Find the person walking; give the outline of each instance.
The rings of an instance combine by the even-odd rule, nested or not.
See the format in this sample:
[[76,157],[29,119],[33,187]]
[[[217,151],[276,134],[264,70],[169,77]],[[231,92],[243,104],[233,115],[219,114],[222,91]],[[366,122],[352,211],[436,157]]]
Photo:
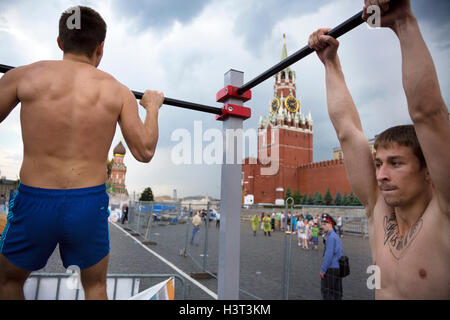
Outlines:
[[292,218],[292,232],[295,232],[296,230],[297,220],[297,216],[295,213]]
[[200,245],[199,244],[200,228],[200,226],[202,222],[202,218],[200,217],[200,213],[196,212],[195,214],[194,212],[194,216],[192,219],[192,223],[193,227],[192,234],[190,242],[191,246],[193,243],[195,237],[196,242],[196,246]]
[[314,250],[318,250],[318,241],[319,229],[317,225],[318,224],[314,224],[313,228],[312,226],[312,231],[313,247]]
[[268,215],[264,217],[263,220],[262,224],[263,224],[264,235],[266,236],[268,234],[269,238],[271,235],[271,219]]
[[337,224],[334,219],[328,214],[324,214],[322,217],[322,222],[325,234],[325,248],[322,266],[320,271],[321,283],[321,292],[323,300],[341,300],[343,295],[342,284],[342,278],[340,277],[339,266],[339,260],[343,254],[342,244],[340,238],[335,232],[333,226]]
[[282,230],[281,229],[281,212],[277,212],[276,215],[276,219],[275,226],[278,231]]
[[343,234],[343,226],[342,217],[340,216],[338,216],[337,221],[337,225],[336,225],[338,229],[338,233],[341,238],[342,238]]
[[129,210],[128,205],[124,205],[122,208],[122,219],[121,223],[124,224],[126,219],[127,222],[128,220],[128,212]]
[[216,228],[219,228],[220,230],[220,214],[218,211],[216,214]]
[[252,219],[251,222],[252,229],[253,231],[253,235],[256,236],[256,232],[258,231],[260,220],[259,216],[256,214],[255,214]]
[[275,224],[276,216],[274,212],[273,212],[271,216],[271,231],[274,232],[275,230]]

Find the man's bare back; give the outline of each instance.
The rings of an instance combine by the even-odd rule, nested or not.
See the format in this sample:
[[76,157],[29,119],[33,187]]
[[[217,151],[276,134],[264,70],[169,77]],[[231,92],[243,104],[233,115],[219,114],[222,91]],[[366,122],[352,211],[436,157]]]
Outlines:
[[122,108],[121,85],[111,76],[86,63],[67,60],[61,61],[43,61],[24,67],[18,85],[17,95],[21,103],[21,122],[24,147],[24,157],[20,175],[22,183],[29,186],[52,189],[68,189],[89,187],[104,184],[107,177],[106,164],[108,152],[114,136],[117,122]]

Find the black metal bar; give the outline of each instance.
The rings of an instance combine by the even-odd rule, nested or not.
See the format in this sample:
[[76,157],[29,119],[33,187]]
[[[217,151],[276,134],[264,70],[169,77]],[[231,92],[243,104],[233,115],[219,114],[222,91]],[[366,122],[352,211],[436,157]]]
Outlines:
[[[218,115],[222,115],[222,109],[220,108],[189,102],[165,97],[164,102],[165,105],[168,105],[187,109],[199,111]],[[5,73],[15,68],[7,65],[0,64],[0,72]],[[132,91],[136,98],[140,100],[144,94],[140,92]]]
[[[276,65],[261,74],[252,80],[246,83],[241,87],[237,90],[238,94],[242,94],[249,90],[281,71],[315,51],[307,45],[299,50]],[[337,38],[351,30],[355,28],[364,22],[362,18],[363,11],[356,14],[327,33],[327,34],[335,38]]]

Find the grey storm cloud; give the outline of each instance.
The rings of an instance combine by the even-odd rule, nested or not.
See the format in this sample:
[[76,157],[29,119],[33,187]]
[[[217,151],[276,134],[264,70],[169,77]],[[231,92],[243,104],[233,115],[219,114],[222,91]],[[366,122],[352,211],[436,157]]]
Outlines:
[[270,38],[272,30],[275,24],[284,19],[294,16],[302,15],[317,11],[323,4],[330,3],[326,0],[306,1],[276,0],[256,1],[252,0],[252,6],[247,6],[246,10],[241,11],[237,19],[241,23],[235,24],[234,32],[237,34],[243,35],[248,49],[253,52],[258,52],[259,50],[266,40]]
[[126,1],[118,0],[114,0],[114,5],[121,14],[122,15],[129,15],[136,19],[139,29],[144,30],[148,28],[159,29],[163,29],[171,26],[175,21],[179,21],[181,23],[187,23],[200,14],[205,6],[211,2],[207,0],[192,0],[188,1],[180,0],[150,0],[146,1],[138,0],[130,0]]
[[431,22],[437,25],[441,25],[446,24],[448,25],[450,14],[450,1],[446,0],[417,0],[415,1],[411,1],[411,5],[414,12],[419,19],[423,19]]

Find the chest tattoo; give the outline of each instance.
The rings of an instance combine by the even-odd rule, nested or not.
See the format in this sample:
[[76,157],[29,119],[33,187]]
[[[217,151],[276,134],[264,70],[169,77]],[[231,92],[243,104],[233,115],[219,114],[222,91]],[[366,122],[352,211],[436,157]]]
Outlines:
[[400,235],[395,213],[392,213],[391,217],[385,216],[384,219],[384,230],[385,234],[384,239],[384,246],[388,246],[392,255],[396,260],[400,260],[405,254],[407,250],[422,228],[423,222],[421,217],[417,222],[406,234],[402,236]]

